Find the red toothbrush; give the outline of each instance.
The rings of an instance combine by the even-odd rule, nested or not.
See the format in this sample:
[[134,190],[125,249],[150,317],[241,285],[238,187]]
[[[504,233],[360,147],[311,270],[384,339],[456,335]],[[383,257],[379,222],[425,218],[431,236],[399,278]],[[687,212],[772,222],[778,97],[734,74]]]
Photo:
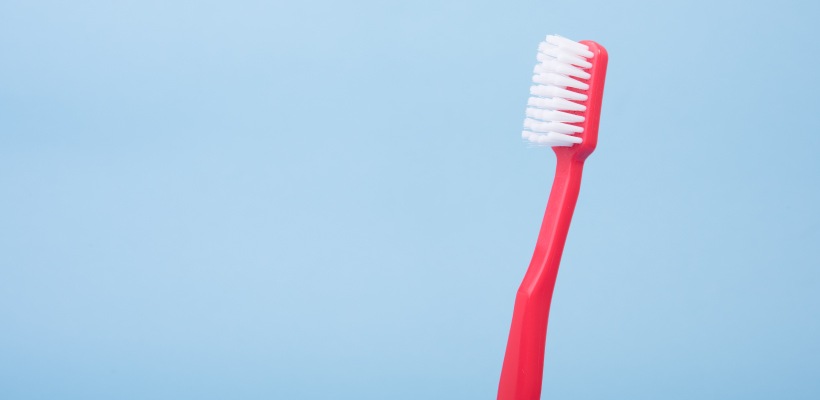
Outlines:
[[540,398],[548,318],[553,291],[564,246],[579,192],[584,161],[596,147],[601,104],[608,57],[605,48],[592,41],[575,42],[559,36],[548,36],[540,45],[536,67],[522,137],[535,144],[552,146],[557,158],[556,171],[545,214],[531,262],[517,293],[511,327],[499,383],[498,400],[536,400]]

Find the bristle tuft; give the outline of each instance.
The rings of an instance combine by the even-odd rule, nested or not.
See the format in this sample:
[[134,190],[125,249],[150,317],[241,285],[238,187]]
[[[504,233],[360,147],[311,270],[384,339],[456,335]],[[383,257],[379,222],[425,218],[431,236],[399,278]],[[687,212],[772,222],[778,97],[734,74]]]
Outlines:
[[530,90],[531,96],[528,100],[522,138],[536,145],[559,146],[571,146],[582,142],[581,138],[576,135],[584,130],[576,124],[584,121],[584,116],[576,114],[586,111],[584,103],[588,97],[584,92],[590,87],[585,81],[590,78],[590,74],[583,70],[590,68],[593,54],[586,45],[558,36],[549,35],[539,46],[537,56],[538,63],[534,69],[533,84]]

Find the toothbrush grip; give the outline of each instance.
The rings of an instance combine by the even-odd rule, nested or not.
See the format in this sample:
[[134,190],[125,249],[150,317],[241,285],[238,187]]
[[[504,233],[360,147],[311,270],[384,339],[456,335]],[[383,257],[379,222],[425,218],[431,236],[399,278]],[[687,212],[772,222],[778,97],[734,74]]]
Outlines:
[[556,172],[539,235],[531,262],[517,293],[509,336],[499,385],[498,400],[539,400],[541,391],[547,328],[551,300],[562,254],[570,224],[579,193],[584,161],[561,148],[554,148],[557,156]]

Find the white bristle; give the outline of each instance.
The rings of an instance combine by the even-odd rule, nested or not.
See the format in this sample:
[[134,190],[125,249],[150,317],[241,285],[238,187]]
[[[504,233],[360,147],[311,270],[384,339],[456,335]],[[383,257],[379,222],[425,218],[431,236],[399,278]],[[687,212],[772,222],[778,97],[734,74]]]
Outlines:
[[532,71],[535,74],[544,74],[550,72],[556,72],[563,75],[584,79],[589,79],[589,73],[573,65],[566,64],[544,54],[539,53],[536,57],[540,62],[536,64]]
[[584,92],[590,87],[585,81],[590,78],[590,74],[584,70],[592,66],[588,59],[594,56],[586,45],[562,37],[550,35],[539,46],[537,56],[538,63],[534,69],[533,84],[530,90],[532,96],[528,100],[522,138],[534,144],[553,146],[571,146],[582,142],[581,137],[573,136],[583,131],[582,127],[573,124],[584,122],[584,117],[572,112],[583,112],[587,108],[582,104],[588,97]]
[[526,116],[537,120],[550,121],[571,123],[584,122],[584,117],[577,115],[555,110],[547,110],[535,108],[526,108]]
[[555,110],[586,111],[586,106],[561,98],[554,97],[552,98],[530,97],[527,104],[528,106],[546,109]]
[[539,53],[537,56],[538,61],[540,61],[535,67],[533,72],[537,74],[540,73],[545,73],[554,72],[573,77],[584,79],[588,79],[591,75],[581,69],[571,65],[560,62],[545,55]]
[[582,139],[577,137],[553,132],[542,134],[532,132],[526,131],[522,131],[522,138],[528,140],[532,143],[540,145],[559,146],[571,146],[582,142]]
[[588,68],[592,65],[585,58],[571,51],[569,51],[563,48],[548,44],[549,43],[542,42],[539,46],[539,52],[545,55],[553,57],[559,61],[578,66],[582,68]]
[[537,120],[530,118],[525,118],[524,127],[529,130],[539,133],[554,132],[558,133],[573,134],[582,132],[582,128],[576,125],[559,122],[546,122]]
[[554,35],[549,35],[545,38],[545,42],[567,49],[568,51],[572,51],[581,56],[586,58],[590,58],[594,55],[589,50],[587,46],[582,44],[560,36]]
[[543,97],[556,97],[569,100],[584,101],[587,99],[587,95],[571,91],[555,86],[533,85],[529,92],[533,95]]
[[569,87],[584,90],[588,89],[588,85],[567,76],[551,72],[549,73],[536,74],[533,78],[533,82],[540,83],[546,85],[551,85],[564,88]]

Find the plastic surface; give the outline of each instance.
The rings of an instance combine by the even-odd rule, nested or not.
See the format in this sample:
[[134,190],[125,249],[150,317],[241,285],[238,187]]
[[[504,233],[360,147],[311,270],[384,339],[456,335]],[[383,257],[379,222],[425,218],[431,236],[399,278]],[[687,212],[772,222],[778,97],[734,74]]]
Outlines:
[[584,128],[579,136],[583,141],[570,147],[553,147],[557,160],[555,176],[539,235],[531,262],[517,293],[510,332],[499,385],[498,400],[535,400],[540,398],[543,372],[544,354],[550,304],[561,258],[571,220],[579,193],[584,162],[596,147],[602,97],[608,57],[604,48],[593,41],[581,41],[593,54],[589,80],[588,99],[582,103],[586,106],[586,111],[570,111],[575,114],[585,116],[585,121],[575,124]]

